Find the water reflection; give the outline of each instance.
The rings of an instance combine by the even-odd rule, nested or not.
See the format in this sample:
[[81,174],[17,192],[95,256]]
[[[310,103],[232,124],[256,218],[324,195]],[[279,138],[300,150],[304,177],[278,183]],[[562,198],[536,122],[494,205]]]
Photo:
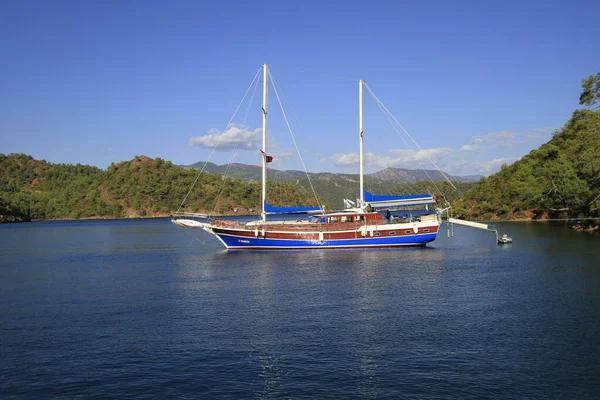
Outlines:
[[[597,348],[600,275],[598,239],[551,225],[508,225],[501,228],[516,239],[512,246],[497,246],[492,234],[456,228],[454,238],[441,237],[426,248],[412,249],[257,252],[227,252],[215,241],[202,246],[167,221],[134,221],[125,223],[61,223],[0,230],[1,275],[0,288],[7,369],[1,370],[4,387],[35,397],[31,382],[45,389],[69,375],[76,398],[101,393],[107,397],[128,397],[132,381],[139,382],[140,397],[192,397],[198,393],[229,398],[333,398],[494,397],[493,388],[510,378],[497,397],[542,397],[549,392],[568,398],[590,397],[600,355]],[[94,382],[93,392],[85,392],[77,384]]]
[[[378,360],[386,357],[386,344],[391,338],[390,329],[412,303],[421,301],[439,287],[444,275],[443,250],[434,248],[425,249],[345,250],[337,251],[229,252],[217,251],[200,254],[184,254],[177,258],[178,274],[186,283],[179,288],[196,302],[199,309],[210,309],[223,324],[229,326],[228,335],[233,333],[248,340],[250,360],[260,365],[257,375],[258,381],[263,382],[258,396],[262,398],[278,397],[299,378],[297,367],[291,368],[289,362],[297,366],[296,354],[304,354],[308,363],[329,362],[321,358],[329,351],[350,362],[339,365],[332,371],[332,375],[350,373],[355,383],[355,389],[363,397],[377,397],[381,377]],[[241,343],[228,340],[224,331],[222,336],[212,335],[219,345],[232,350]],[[408,301],[397,303],[397,291],[409,292]],[[219,292],[219,299],[212,298],[211,291]],[[217,330],[221,322],[211,324]]]

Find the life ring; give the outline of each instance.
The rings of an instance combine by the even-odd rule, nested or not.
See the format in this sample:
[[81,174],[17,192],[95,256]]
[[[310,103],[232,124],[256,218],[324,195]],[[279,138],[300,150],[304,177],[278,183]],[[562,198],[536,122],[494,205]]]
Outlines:
[[360,234],[361,232],[362,237],[366,237],[367,231],[366,226],[361,226],[359,229]]

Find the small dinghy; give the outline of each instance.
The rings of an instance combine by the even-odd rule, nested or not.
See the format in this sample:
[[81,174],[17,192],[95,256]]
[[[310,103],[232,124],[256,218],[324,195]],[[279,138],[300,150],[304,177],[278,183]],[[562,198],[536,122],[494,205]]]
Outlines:
[[501,244],[505,244],[512,243],[512,238],[507,235],[508,234],[503,234],[503,235],[498,237],[498,243]]

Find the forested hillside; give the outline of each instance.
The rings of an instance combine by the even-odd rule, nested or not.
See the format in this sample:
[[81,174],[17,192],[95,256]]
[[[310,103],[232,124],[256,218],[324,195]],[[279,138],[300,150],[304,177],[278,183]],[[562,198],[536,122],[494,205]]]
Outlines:
[[[97,218],[114,218],[148,216],[163,216],[178,208],[198,175],[198,179],[183,208],[188,211],[227,214],[235,208],[246,210],[259,208],[260,186],[238,180],[224,179],[218,175],[204,173],[200,175],[194,170],[186,170],[160,158],[152,159],[139,155],[132,160],[112,165],[106,170],[84,165],[54,164],[34,159],[30,156],[21,154],[0,155],[0,220],[4,222],[34,219]],[[270,197],[274,205],[311,205],[316,204],[304,193],[299,193],[292,184],[275,184],[270,187]]]
[[481,180],[481,184],[469,191],[453,204],[455,213],[459,216],[470,219],[555,218],[600,218],[600,110],[600,72],[583,80],[582,85],[583,90],[579,98],[580,104],[590,108],[577,110],[563,128],[555,133],[552,139],[510,166],[503,166],[500,172]]
[[[153,159],[143,156],[136,156],[133,160],[111,165],[107,170],[85,165],[54,164],[34,159],[30,156],[22,154],[0,155],[0,221],[7,222],[48,219],[111,218],[154,216],[165,216],[171,211],[178,209],[197,176],[198,180],[187,197],[183,210],[204,213],[227,214],[236,209],[241,213],[257,213],[260,209],[260,185],[236,179],[225,179],[217,174],[203,173],[199,175],[197,170],[184,169],[159,158]],[[359,193],[358,181],[341,175],[325,174],[323,179],[313,179],[312,184],[321,202],[329,209],[342,209],[344,197],[355,200]],[[315,205],[310,184],[305,178],[287,182],[269,182],[267,195],[270,203],[276,206]],[[437,193],[438,197],[452,200],[459,194],[445,182],[438,182],[437,187],[431,183],[395,183],[385,182],[367,177],[364,187],[379,194],[428,193]],[[457,183],[464,191],[474,184]],[[281,178],[272,174],[271,178]]]
[[563,128],[548,142],[511,165],[502,167],[501,171],[487,178],[482,178],[481,184],[469,191],[454,203],[454,210],[457,215],[470,219],[488,219],[584,217],[600,217],[600,112],[591,110],[577,110]]

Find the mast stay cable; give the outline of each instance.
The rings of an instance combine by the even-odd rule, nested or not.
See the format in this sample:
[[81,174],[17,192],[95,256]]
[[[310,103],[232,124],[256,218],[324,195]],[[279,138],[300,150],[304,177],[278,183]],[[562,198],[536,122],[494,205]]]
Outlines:
[[285,111],[279,95],[278,86],[274,77],[272,73],[269,73],[269,78],[270,76],[272,86],[277,99],[285,121],[291,136],[293,142],[297,152],[307,178],[314,196],[320,208],[322,209],[322,205],[317,195],[309,175],[305,164],[301,154],[294,134]]
[[[204,171],[210,159],[219,145],[222,139],[222,135],[217,142],[213,147],[207,159],[202,167],[198,173],[192,185],[188,191],[182,202],[177,210],[178,213],[185,203],[190,194],[197,182],[200,176]],[[235,110],[229,121],[225,127],[224,132],[230,126],[237,113],[255,82],[258,78],[262,69],[260,67],[246,91],[242,99]]]
[[[387,115],[388,121],[392,122],[393,121],[396,125],[391,124],[402,139],[402,136],[395,126],[399,127],[414,144],[421,152],[423,150],[420,146],[410,134],[387,108],[381,101],[374,93],[369,86],[365,82],[364,84],[367,89],[381,110]],[[437,169],[448,183],[456,190],[458,190],[456,187],[449,179],[446,175],[436,164],[431,158],[427,157],[433,166]],[[441,190],[440,190],[420,163],[417,158],[417,163],[419,164],[434,186],[440,193],[442,196],[443,194]],[[406,145],[406,142],[403,138],[403,140]]]

